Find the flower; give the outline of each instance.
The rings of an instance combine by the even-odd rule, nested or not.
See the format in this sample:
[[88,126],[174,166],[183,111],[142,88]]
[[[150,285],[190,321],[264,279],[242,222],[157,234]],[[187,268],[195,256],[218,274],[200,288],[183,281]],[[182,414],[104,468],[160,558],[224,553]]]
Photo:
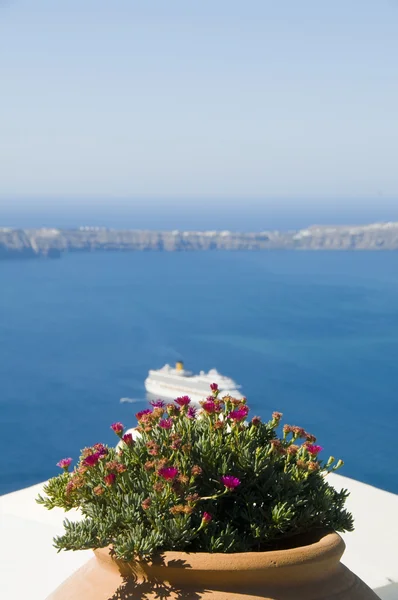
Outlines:
[[214,414],[216,412],[217,408],[216,404],[213,398],[208,398],[207,400],[202,403],[202,407],[206,413],[210,414]]
[[301,427],[297,426],[293,426],[292,428],[293,436],[296,438],[305,438],[307,435],[306,431]]
[[286,450],[281,441],[282,440],[276,439],[272,440],[271,441],[271,447],[277,452],[282,455],[286,454]]
[[112,486],[116,479],[116,475],[113,473],[109,473],[103,478],[106,485],[108,486]]
[[148,448],[148,453],[153,456],[157,456],[159,454],[160,446],[157,444],[152,440],[151,441],[146,444],[146,445]]
[[180,504],[174,506],[169,509],[170,513],[174,515],[178,514],[182,514],[184,511],[184,505]]
[[178,469],[174,467],[163,467],[158,470],[158,475],[162,477],[164,479],[170,481],[174,479],[178,474]]
[[261,418],[258,416],[254,416],[251,421],[252,425],[254,426],[258,426],[261,422]]
[[320,467],[318,463],[314,461],[310,461],[308,464],[308,471],[313,472],[318,471]]
[[96,465],[101,457],[104,456],[99,452],[97,452],[86,457],[83,462],[84,464],[85,465],[90,467]]
[[126,472],[127,468],[124,464],[114,460],[115,461],[110,461],[106,463],[105,468],[110,471],[116,471],[117,473],[121,473]]
[[181,438],[177,437],[176,437],[170,445],[170,448],[173,450],[178,450],[181,446],[182,442]]
[[186,406],[191,402],[191,398],[190,400],[189,396],[181,396],[183,397],[176,398],[175,401],[180,407]]
[[155,419],[160,418],[163,416],[164,412],[164,408],[159,407],[155,407],[153,410],[152,415],[149,415],[149,414],[144,418],[147,419],[151,419],[152,417]]
[[[218,391],[218,385],[217,383],[213,383],[211,384],[210,385],[210,389],[214,392]],[[206,513],[204,514],[209,514],[207,513]]]
[[313,455],[317,455],[319,453],[323,450],[323,447],[313,444],[308,444],[308,442],[305,446],[305,447],[309,453]]
[[202,472],[202,468],[200,466],[196,465],[194,465],[191,469],[191,474],[194,476],[200,475]]
[[202,522],[203,524],[207,524],[211,522],[212,518],[212,515],[209,513],[208,512],[204,512],[202,518]]
[[143,510],[148,510],[151,505],[151,498],[147,497],[141,504]]
[[105,445],[101,443],[98,443],[94,445],[93,448],[95,451],[95,453],[99,453],[102,456],[106,455],[108,452],[108,450]]
[[84,484],[84,478],[80,475],[74,475],[68,482],[66,488],[66,494],[68,494],[76,489],[81,488]]
[[272,419],[275,421],[279,422],[281,419],[283,415],[281,412],[278,412],[276,411],[272,413]]
[[56,465],[66,471],[67,471],[72,461],[72,458],[63,458],[65,459],[61,459]]
[[124,427],[122,423],[118,422],[111,424],[111,428],[114,432],[114,433],[120,437],[122,436],[124,429]]
[[224,476],[220,478],[221,483],[229,490],[231,491],[233,490],[241,484],[241,481],[237,478],[233,476]]
[[240,421],[245,419],[248,414],[249,410],[249,408],[245,405],[229,413],[228,418],[229,418],[235,421]]
[[155,408],[164,408],[165,404],[165,402],[159,399],[160,400],[153,401],[155,400],[151,401],[150,400],[150,404]]
[[94,494],[97,495],[101,495],[105,492],[105,488],[103,486],[99,485],[93,489]]
[[171,429],[173,425],[173,423],[172,419],[168,418],[169,419],[163,419],[159,421],[159,427],[163,428],[164,429]]
[[197,410],[194,406],[189,406],[186,414],[187,418],[191,419],[195,419]]
[[127,446],[132,446],[134,442],[133,437],[131,433],[130,433],[123,435],[122,440],[124,441]]
[[141,411],[140,411],[135,415],[138,421],[140,421],[144,416],[152,413],[152,410],[150,409],[145,409]]

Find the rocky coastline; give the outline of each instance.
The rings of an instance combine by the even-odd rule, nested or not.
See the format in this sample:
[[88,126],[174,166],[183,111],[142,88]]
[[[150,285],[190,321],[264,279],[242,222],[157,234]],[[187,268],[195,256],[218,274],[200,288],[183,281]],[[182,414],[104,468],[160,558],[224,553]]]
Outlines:
[[78,229],[22,229],[0,228],[0,259],[57,258],[68,252],[119,251],[212,251],[217,250],[236,251],[289,250],[398,250],[398,222],[353,226],[313,226],[301,230],[284,232],[280,231],[265,231],[254,233],[244,233],[225,231],[165,231],[119,230],[91,227],[82,227]]

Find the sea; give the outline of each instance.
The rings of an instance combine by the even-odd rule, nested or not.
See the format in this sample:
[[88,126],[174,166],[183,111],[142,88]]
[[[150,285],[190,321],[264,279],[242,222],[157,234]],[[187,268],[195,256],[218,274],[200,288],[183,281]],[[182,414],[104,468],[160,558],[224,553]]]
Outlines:
[[284,423],[302,426],[315,435],[324,449],[322,456],[341,458],[346,462],[340,473],[392,492],[398,492],[397,434],[398,430],[398,252],[311,252],[270,251],[264,252],[130,253],[99,253],[66,254],[59,260],[0,261],[0,437],[3,449],[0,473],[0,494],[26,487],[58,474],[56,463],[62,457],[77,459],[80,449],[97,442],[116,443],[109,424],[120,420],[127,427],[135,426],[135,413],[146,406],[144,383],[148,370],[182,359],[192,371],[216,368],[242,385],[252,414],[268,419],[273,411],[282,411]]

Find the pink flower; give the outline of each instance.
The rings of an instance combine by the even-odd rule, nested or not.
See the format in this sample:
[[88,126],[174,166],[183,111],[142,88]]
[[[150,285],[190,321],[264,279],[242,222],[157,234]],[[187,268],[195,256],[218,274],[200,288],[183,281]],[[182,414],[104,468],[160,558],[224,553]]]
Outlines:
[[180,407],[186,406],[191,402],[191,398],[190,400],[189,396],[184,396],[182,397],[176,398],[175,401]]
[[106,455],[108,452],[108,450],[105,445],[101,443],[98,443],[93,446],[94,450],[102,456]]
[[173,423],[172,419],[168,418],[169,419],[163,419],[159,421],[159,427],[163,428],[164,429],[171,429],[173,425]]
[[158,475],[162,477],[164,479],[170,481],[174,479],[178,474],[178,469],[174,467],[163,467],[158,470]]
[[190,419],[194,419],[196,416],[196,408],[193,406],[189,406],[187,412],[186,416]]
[[276,421],[280,421],[283,415],[281,412],[278,412],[276,411],[272,413],[272,419]]
[[322,451],[324,449],[321,446],[313,444],[306,444],[306,448],[310,454],[316,455]]
[[229,490],[233,490],[241,484],[241,481],[237,478],[233,476],[224,476],[220,478],[221,483]]
[[205,525],[206,524],[210,523],[212,519],[212,515],[210,513],[206,512],[204,512],[202,517],[202,521]]
[[128,446],[132,446],[134,442],[133,438],[131,433],[130,433],[123,435],[122,439],[126,444]]
[[150,401],[150,404],[155,408],[164,408],[165,404],[165,402],[159,399],[159,400],[154,401]]
[[110,473],[105,476],[104,477],[104,481],[107,486],[112,486],[116,479],[116,475],[114,473]]
[[213,414],[216,412],[217,408],[215,401],[211,398],[208,398],[207,400],[202,403],[202,408],[209,414]]
[[135,415],[138,421],[140,421],[145,415],[153,413],[151,409],[145,409],[141,411],[140,411]]
[[72,461],[72,458],[63,458],[65,459],[62,459],[55,465],[67,471]]
[[86,457],[83,462],[85,466],[91,466],[89,467],[96,465],[103,454],[102,454],[99,452],[97,452]]
[[229,413],[228,417],[233,420],[238,421],[245,419],[248,414],[249,410],[249,408],[245,405]]
[[[210,388],[213,392],[218,391],[218,384],[216,383],[212,383],[210,386]],[[204,513],[207,514],[209,513]]]
[[114,433],[120,437],[122,436],[124,430],[124,426],[119,422],[118,422],[111,424],[111,428],[114,432]]

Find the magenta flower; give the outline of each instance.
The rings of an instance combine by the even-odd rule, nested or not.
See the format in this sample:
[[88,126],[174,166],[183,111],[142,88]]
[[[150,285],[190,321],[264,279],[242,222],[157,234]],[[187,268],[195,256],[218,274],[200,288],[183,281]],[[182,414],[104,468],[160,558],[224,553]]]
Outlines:
[[[216,383],[212,383],[210,386],[210,388],[213,392],[218,391],[218,384]],[[204,513],[207,514],[209,513]]]
[[150,404],[155,408],[164,408],[165,404],[165,402],[159,399],[159,400],[154,401],[150,401]]
[[102,456],[106,455],[108,452],[108,450],[105,445],[101,443],[98,443],[93,446],[94,450]]
[[245,405],[241,407],[230,412],[228,416],[231,419],[236,421],[240,421],[246,418],[247,414],[248,416],[249,408]]
[[122,423],[118,422],[111,424],[111,428],[114,432],[114,433],[120,437],[122,436],[124,429],[124,427]]
[[206,512],[204,512],[202,517],[202,521],[205,525],[206,524],[210,523],[212,519],[212,515],[210,513]]
[[105,476],[104,477],[104,481],[107,486],[112,486],[116,479],[116,475],[114,473],[110,473]]
[[132,446],[134,442],[133,438],[131,433],[130,433],[123,435],[122,439],[126,444],[128,446]]
[[141,411],[140,411],[135,415],[138,421],[140,421],[144,416],[152,413],[152,410],[150,409],[145,409]]
[[158,470],[158,475],[162,477],[164,479],[170,481],[174,479],[178,474],[178,469],[174,467],[163,467]]
[[62,459],[55,465],[67,471],[72,461],[72,458],[63,458],[65,459]]
[[103,454],[102,454],[99,452],[97,452],[86,457],[83,462],[84,464],[85,465],[90,467],[96,465]]
[[180,407],[186,406],[191,402],[191,398],[190,400],[189,396],[184,396],[182,397],[176,398],[175,401]]
[[202,403],[202,408],[209,414],[213,414],[215,413],[217,408],[216,405],[215,401],[211,398],[208,398],[207,400]]
[[194,419],[196,416],[197,409],[193,406],[189,406],[187,412],[186,416],[190,419]]
[[163,428],[164,429],[171,429],[173,425],[173,423],[172,419],[168,418],[169,419],[163,419],[159,421],[159,427]]
[[308,444],[307,443],[306,448],[310,454],[316,455],[322,451],[324,449],[321,446],[313,444]]
[[241,484],[241,481],[237,478],[233,476],[224,476],[220,478],[221,483],[230,491],[234,490],[237,487]]

